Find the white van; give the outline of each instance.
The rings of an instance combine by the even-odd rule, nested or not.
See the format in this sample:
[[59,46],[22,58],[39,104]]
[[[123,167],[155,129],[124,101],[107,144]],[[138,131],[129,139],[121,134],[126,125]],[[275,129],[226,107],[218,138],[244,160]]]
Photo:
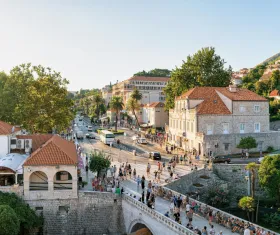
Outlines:
[[88,126],[88,132],[92,132],[93,131],[93,127],[92,126]]
[[147,144],[147,142],[145,138],[139,138],[138,141],[139,144]]

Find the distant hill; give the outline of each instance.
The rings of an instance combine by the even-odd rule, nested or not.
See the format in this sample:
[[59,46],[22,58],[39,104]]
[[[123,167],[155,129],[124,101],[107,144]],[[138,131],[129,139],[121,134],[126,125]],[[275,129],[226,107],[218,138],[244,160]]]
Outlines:
[[267,59],[258,65],[260,65],[266,64],[276,61],[278,59],[280,59],[280,53],[278,53],[276,54],[271,57]]

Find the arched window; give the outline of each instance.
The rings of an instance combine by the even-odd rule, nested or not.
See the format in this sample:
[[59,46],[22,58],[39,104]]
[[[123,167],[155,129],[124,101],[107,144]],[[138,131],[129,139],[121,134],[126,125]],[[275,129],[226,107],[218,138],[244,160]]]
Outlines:
[[48,189],[48,178],[46,174],[44,172],[40,171],[35,171],[30,175],[29,182],[29,190],[32,191],[47,191]]
[[54,177],[54,190],[72,190],[72,175],[67,171],[60,171],[56,173]]

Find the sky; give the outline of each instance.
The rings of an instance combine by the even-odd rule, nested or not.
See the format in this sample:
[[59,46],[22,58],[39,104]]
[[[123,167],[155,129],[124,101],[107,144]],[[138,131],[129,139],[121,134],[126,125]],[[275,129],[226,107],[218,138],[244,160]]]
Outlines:
[[252,67],[280,51],[279,11],[280,7],[280,1],[264,0],[220,0],[105,0],[81,0],[77,1],[67,0],[0,0],[0,71],[9,72],[14,66],[24,63],[40,64],[46,67],[50,67],[56,71],[61,72],[62,76],[69,80],[68,90],[100,88],[112,82],[120,81],[130,78],[135,72],[157,68],[166,68],[171,70],[181,65],[188,55],[192,54],[203,47],[214,46],[217,52],[235,71],[244,67]]

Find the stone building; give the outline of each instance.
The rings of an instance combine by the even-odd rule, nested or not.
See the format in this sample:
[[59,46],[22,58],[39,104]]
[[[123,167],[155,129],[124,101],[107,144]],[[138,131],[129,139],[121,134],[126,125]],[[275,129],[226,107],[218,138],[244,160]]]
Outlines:
[[159,128],[159,127],[163,128],[166,126],[164,125],[168,123],[168,114],[164,109],[164,103],[160,102],[152,102],[154,103],[144,105],[143,107],[142,116],[142,122],[146,124],[153,127]]
[[185,150],[195,150],[201,155],[225,155],[229,154],[240,153],[240,149],[235,148],[242,137],[253,136],[257,141],[258,147],[251,151],[264,151],[269,145],[278,150],[280,141],[280,133],[275,131],[270,131],[269,124],[269,102],[265,98],[260,96],[253,92],[246,89],[231,86],[229,87],[197,87],[190,90],[175,99],[175,108],[169,112],[169,129],[168,138],[171,143]]
[[63,139],[57,135],[53,135],[41,146],[30,155],[23,165],[24,179],[24,196],[25,200],[52,199],[60,199],[77,198],[78,192],[77,168],[78,162],[78,157],[75,144],[69,141]]

